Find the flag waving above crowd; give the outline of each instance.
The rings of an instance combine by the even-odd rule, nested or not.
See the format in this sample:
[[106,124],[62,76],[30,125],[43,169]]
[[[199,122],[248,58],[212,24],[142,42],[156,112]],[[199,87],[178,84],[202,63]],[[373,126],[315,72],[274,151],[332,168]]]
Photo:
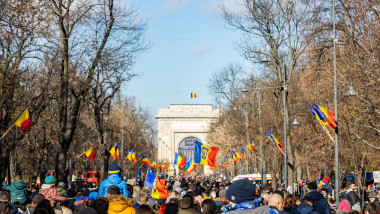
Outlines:
[[207,166],[215,167],[217,152],[218,154],[219,148],[217,147],[211,147],[207,146],[202,143],[198,141],[195,141],[195,154],[194,159],[195,157],[195,163],[199,163],[202,165],[209,165]]

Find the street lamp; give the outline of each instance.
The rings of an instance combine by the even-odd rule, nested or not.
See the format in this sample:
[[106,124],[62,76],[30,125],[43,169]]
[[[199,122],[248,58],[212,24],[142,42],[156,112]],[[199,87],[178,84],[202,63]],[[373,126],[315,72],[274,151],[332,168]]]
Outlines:
[[293,122],[291,123],[292,127],[297,128],[301,125],[298,121],[296,117],[295,117]]

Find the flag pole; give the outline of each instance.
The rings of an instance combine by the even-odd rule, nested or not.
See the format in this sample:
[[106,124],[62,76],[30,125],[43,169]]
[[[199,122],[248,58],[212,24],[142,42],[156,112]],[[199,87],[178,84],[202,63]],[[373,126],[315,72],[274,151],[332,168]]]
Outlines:
[[0,140],[4,138],[8,133],[15,125],[15,123],[12,124],[14,125],[11,125],[1,137]]

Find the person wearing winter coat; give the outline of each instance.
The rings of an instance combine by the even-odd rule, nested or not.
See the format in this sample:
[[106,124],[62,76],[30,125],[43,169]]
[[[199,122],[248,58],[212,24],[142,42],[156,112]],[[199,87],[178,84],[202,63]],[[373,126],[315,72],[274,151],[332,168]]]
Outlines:
[[8,187],[7,183],[7,179],[6,177],[4,182],[3,180],[3,188],[6,190],[10,191],[10,192],[12,203],[18,202],[25,205],[27,200],[27,190],[25,184],[21,179],[21,177],[20,175],[16,175],[15,177],[15,181],[10,185]]
[[313,199],[311,197],[307,196],[306,195],[303,199],[303,202],[298,206],[291,210],[290,214],[319,214],[313,206]]
[[64,182],[59,182],[56,189],[58,195],[60,196],[67,197],[67,191],[66,191]]
[[39,191],[43,196],[44,194],[45,199],[50,201],[52,207],[54,208],[56,204],[56,201],[64,201],[65,199],[66,198],[58,195],[55,186],[54,188],[55,178],[52,176],[48,176],[46,177],[45,178],[45,184],[42,185],[40,190]]
[[36,193],[32,199],[32,200],[31,204],[27,204],[26,207],[25,212],[24,210],[23,214],[33,214],[38,204],[42,202],[45,198],[42,194],[38,193],[37,194]]
[[314,207],[319,214],[331,214],[330,208],[328,203],[327,201],[321,193],[317,191],[317,186],[316,182],[309,182],[307,185],[307,192],[304,197],[304,198],[308,197],[312,198],[313,204]]
[[351,210],[355,210],[359,212],[361,211],[361,200],[357,194],[356,191],[356,184],[354,182],[350,182],[348,185],[348,190],[346,192],[346,196],[351,208]]
[[185,195],[182,199],[178,201],[179,213],[184,214],[197,214],[199,213],[197,209],[195,209],[193,202],[193,198],[189,195]]
[[122,180],[119,176],[120,171],[120,167],[116,164],[111,164],[108,169],[109,177],[101,183],[99,190],[99,192],[98,197],[102,197],[107,196],[107,192],[109,187],[112,186],[117,186],[121,192],[119,193],[127,198],[129,193],[127,187],[126,182]]
[[120,194],[120,189],[116,186],[110,186],[107,191],[108,194],[106,198],[110,201],[109,202],[108,214],[136,214],[136,210],[132,207],[135,206],[136,202],[133,198],[129,198],[124,196]]
[[128,179],[126,183],[131,185],[133,188],[133,192],[132,197],[135,198],[140,194],[141,190],[141,188],[136,181],[137,180],[132,179]]

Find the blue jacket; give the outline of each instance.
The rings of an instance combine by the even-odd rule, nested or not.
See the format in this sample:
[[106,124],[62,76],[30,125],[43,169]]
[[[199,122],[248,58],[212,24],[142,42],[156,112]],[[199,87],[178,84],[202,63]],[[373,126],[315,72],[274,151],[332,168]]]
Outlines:
[[98,197],[102,197],[107,196],[107,191],[109,187],[114,185],[118,187],[119,187],[121,195],[123,195],[126,197],[128,197],[128,191],[127,187],[126,182],[121,179],[118,175],[119,174],[111,174],[107,179],[102,182],[100,187]]
[[315,208],[306,203],[302,202],[300,206],[298,206],[295,208],[291,210],[290,214],[318,214],[318,213],[315,209]]
[[331,214],[330,208],[328,203],[326,199],[324,198],[322,194],[317,191],[312,191],[308,193],[304,196],[306,197],[308,196],[312,198],[313,200],[315,210],[320,214]]

